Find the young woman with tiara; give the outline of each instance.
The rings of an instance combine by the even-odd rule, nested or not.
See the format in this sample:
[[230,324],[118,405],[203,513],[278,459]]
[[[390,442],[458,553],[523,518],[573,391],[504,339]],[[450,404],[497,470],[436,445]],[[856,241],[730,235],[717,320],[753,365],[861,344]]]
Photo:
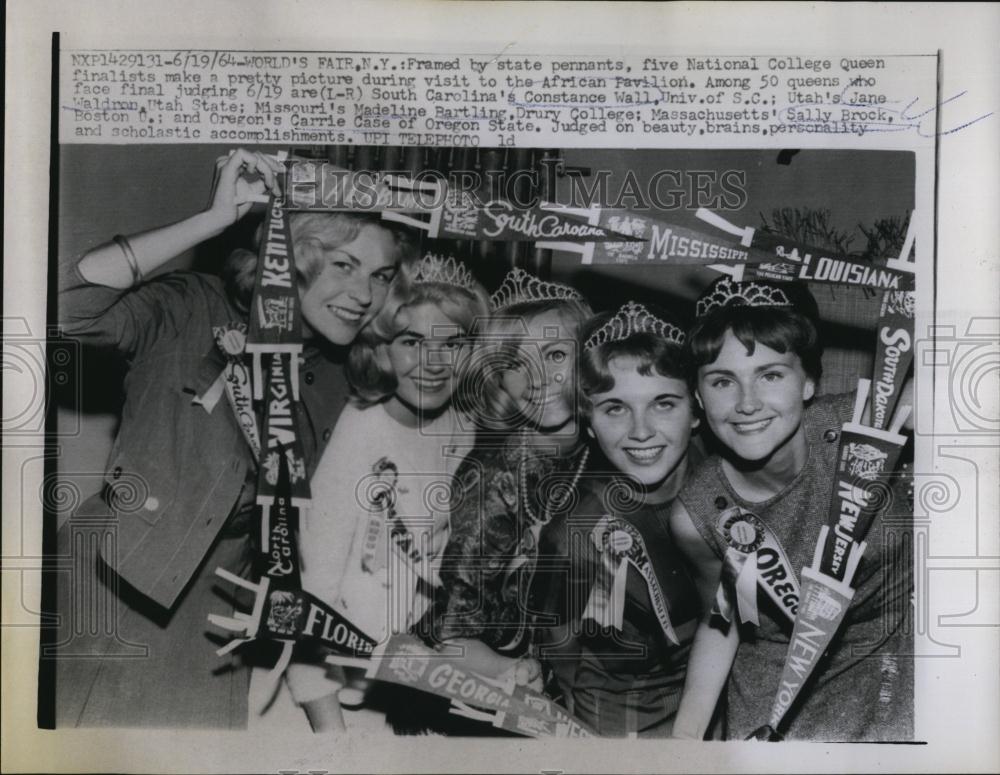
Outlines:
[[493,314],[479,340],[468,386],[481,432],[474,451],[461,463],[452,500],[452,531],[441,566],[443,593],[428,621],[428,637],[436,643],[459,648],[465,665],[483,676],[500,677],[512,675],[518,684],[542,688],[541,663],[533,656],[531,582],[536,565],[540,530],[555,514],[571,505],[576,487],[587,463],[588,451],[580,439],[575,400],[575,341],[580,325],[593,314],[581,294],[568,286],[539,280],[519,268],[511,271],[491,298]]
[[542,661],[551,661],[561,679],[561,689],[573,713],[602,736],[668,736],[678,706],[690,646],[699,618],[698,592],[668,529],[669,509],[699,452],[691,446],[692,431],[698,425],[682,331],[635,302],[628,302],[614,314],[604,312],[586,323],[581,330],[578,387],[587,431],[603,461],[590,468],[611,473],[605,478],[588,477],[586,493],[571,515],[561,514],[548,525],[542,536],[542,553],[549,561],[545,610],[558,616],[559,627],[539,629]]
[[[408,631],[423,614],[438,584],[438,564],[449,534],[448,498],[452,476],[472,438],[462,448],[458,440],[471,429],[462,423],[453,399],[460,359],[467,355],[467,339],[476,322],[489,314],[487,294],[463,264],[431,254],[421,259],[414,274],[393,285],[386,304],[350,350],[347,369],[355,400],[344,409],[312,479],[312,506],[300,531],[303,587],[332,605],[358,627],[381,643],[392,633]],[[292,663],[287,676],[294,700],[303,706],[314,731],[336,731],[345,728],[338,693],[345,683],[342,669],[321,664]]]
[[[228,665],[220,660],[205,632],[207,615],[222,613],[215,568],[245,576],[251,561],[259,424],[230,389],[236,382],[246,386],[245,403],[251,402],[243,351],[258,259],[258,253],[239,249],[228,258],[221,277],[192,271],[161,272],[169,260],[215,236],[249,214],[255,198],[271,192],[280,196],[282,165],[268,155],[238,149],[218,161],[212,202],[206,209],[180,221],[126,237],[120,235],[62,266],[58,311],[62,331],[86,344],[117,352],[128,361],[124,404],[102,491],[86,501],[58,533],[59,556],[75,556],[83,575],[56,583],[60,626],[55,656],[56,726],[135,726],[240,728],[246,726],[249,677],[243,655],[231,654]],[[290,240],[294,249],[304,341],[299,430],[307,471],[314,467],[349,393],[343,363],[346,348],[381,308],[400,264],[411,261],[411,238],[371,214],[314,212],[289,214]],[[108,600],[110,622],[80,621],[98,610],[72,602],[90,595]],[[94,531],[96,525],[107,533],[78,553],[71,546],[76,530]],[[147,651],[144,658],[121,658],[123,645]]]
[[[726,735],[732,739],[784,737],[828,741],[906,740],[912,736],[912,664],[907,639],[911,586],[907,541],[893,541],[878,512],[867,535],[867,547],[852,579],[855,591],[839,633],[825,650],[795,638],[796,651],[790,650],[792,623],[799,618],[797,583],[808,576],[830,508],[832,487],[838,476],[838,443],[843,425],[859,413],[855,393],[817,397],[821,350],[814,319],[815,302],[803,287],[721,279],[701,296],[689,342],[697,377],[697,395],[719,451],[703,463],[682,488],[670,519],[674,535],[694,566],[706,610],[695,639],[674,736],[701,739],[725,687]],[[801,673],[801,661],[823,654],[797,700],[784,709],[781,729],[768,729],[783,685],[786,656]],[[819,599],[821,616],[833,617],[841,605],[831,598]]]

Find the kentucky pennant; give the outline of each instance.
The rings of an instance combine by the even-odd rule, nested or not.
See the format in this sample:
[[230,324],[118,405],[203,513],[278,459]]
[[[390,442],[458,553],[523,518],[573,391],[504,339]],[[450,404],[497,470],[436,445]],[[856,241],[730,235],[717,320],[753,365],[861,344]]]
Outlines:
[[598,571],[597,578],[582,618],[592,618],[604,627],[622,628],[628,567],[634,567],[644,579],[651,603],[664,634],[670,643],[680,644],[670,619],[668,606],[642,537],[637,528],[626,520],[604,516],[590,534],[601,558],[601,565]]
[[856,258],[809,246],[777,234],[734,225],[716,214],[700,207],[695,216],[738,239],[741,247],[754,249],[757,255],[769,256],[771,259],[749,261],[744,279],[794,280],[847,285],[884,290],[912,290],[914,286],[913,263],[900,259],[893,259],[877,262]]
[[790,561],[773,531],[757,515],[734,506],[720,515],[717,529],[728,546],[723,562],[722,575],[713,612],[731,622],[735,610],[741,623],[759,624],[757,597],[757,588],[763,590],[790,622],[794,620],[799,602],[799,585]]
[[860,380],[852,421],[843,425],[838,456],[839,462],[827,524],[822,527],[816,546],[812,565],[802,570],[802,594],[784,667],[769,722],[770,730],[775,733],[823,654],[829,647],[846,615],[854,594],[851,583],[865,550],[864,538],[876,513],[872,495],[864,486],[893,470],[906,437],[897,433],[911,408],[902,406],[889,431],[875,429],[859,424],[871,384],[866,380]]
[[[294,255],[288,216],[282,200],[272,196],[269,201],[260,248],[250,313],[250,321],[245,348],[253,357],[255,400],[263,398],[263,354],[300,353],[302,349],[300,300],[298,294]],[[297,396],[297,359],[292,360],[293,387]]]

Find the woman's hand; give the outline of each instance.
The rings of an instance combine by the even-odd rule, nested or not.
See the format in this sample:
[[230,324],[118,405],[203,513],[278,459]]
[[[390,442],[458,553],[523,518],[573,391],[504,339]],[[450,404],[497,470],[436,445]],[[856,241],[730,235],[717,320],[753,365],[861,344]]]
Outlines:
[[272,157],[260,152],[251,152],[244,149],[236,149],[227,156],[221,157],[216,161],[216,173],[211,202],[208,212],[221,231],[244,216],[260,195],[270,192],[281,195],[279,175],[284,171],[284,165]]
[[544,685],[542,667],[538,660],[528,656],[524,656],[517,660],[513,667],[513,672],[515,684],[519,686],[524,686],[534,691],[539,692],[543,691]]
[[101,245],[84,255],[78,266],[81,275],[91,283],[119,289],[126,289],[140,282],[173,258],[205,240],[218,235],[247,212],[260,194],[270,190],[280,195],[279,173],[283,170],[283,165],[267,155],[238,149],[219,160],[210,208],[178,222]]

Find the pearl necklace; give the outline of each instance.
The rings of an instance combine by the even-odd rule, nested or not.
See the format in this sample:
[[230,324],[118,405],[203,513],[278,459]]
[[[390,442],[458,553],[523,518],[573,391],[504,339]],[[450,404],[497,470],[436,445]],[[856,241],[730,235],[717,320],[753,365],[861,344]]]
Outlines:
[[561,508],[575,490],[589,457],[589,448],[585,447],[571,482],[568,488],[558,502],[552,504],[546,499],[541,516],[537,515],[531,507],[527,484],[527,434],[522,431],[520,449],[521,453],[520,458],[519,485],[521,501],[525,512],[530,519],[532,525],[545,525],[551,520],[550,505]]

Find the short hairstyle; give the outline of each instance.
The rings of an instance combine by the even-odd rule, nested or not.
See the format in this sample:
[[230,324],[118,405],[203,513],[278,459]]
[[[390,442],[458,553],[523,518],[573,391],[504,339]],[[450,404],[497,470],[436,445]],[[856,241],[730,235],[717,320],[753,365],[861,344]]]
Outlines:
[[746,349],[748,355],[752,355],[758,342],[780,353],[791,352],[800,358],[805,373],[818,385],[822,372],[822,347],[817,328],[818,313],[815,300],[802,283],[782,283],[781,287],[792,302],[792,306],[757,306],[733,305],[716,308],[695,322],[688,336],[688,346],[694,369],[715,362],[722,348],[726,333],[730,332]]
[[[551,312],[557,313],[560,322],[574,343],[581,325],[594,314],[588,303],[581,299],[548,299],[515,304],[495,312],[477,332],[475,353],[466,361],[460,386],[462,405],[471,413],[480,428],[496,431],[509,431],[522,426],[526,421],[514,399],[507,393],[502,384],[504,373],[516,357],[520,346],[526,334],[528,322],[541,315]],[[576,398],[571,385],[567,383],[568,399],[572,405]]]
[[[635,333],[622,340],[606,342],[587,349],[582,345],[595,332],[612,319],[614,313],[604,311],[585,322],[578,335],[579,349],[579,366],[577,384],[579,404],[587,414],[592,408],[590,396],[613,389],[615,382],[609,368],[610,361],[619,357],[633,358],[637,363],[637,372],[643,376],[658,375],[683,381],[692,394],[694,385],[694,370],[691,365],[690,357],[685,347],[649,332]],[[650,309],[657,318],[666,319],[659,311]]]
[[[323,259],[326,253],[352,242],[365,226],[375,226],[388,232],[394,237],[395,258],[402,266],[411,263],[415,257],[415,241],[411,233],[404,227],[381,220],[377,214],[353,212],[292,212],[289,216],[289,227],[295,252],[296,271],[302,288],[308,288],[324,269]],[[222,274],[228,295],[237,307],[245,312],[249,310],[257,267],[258,256],[256,252],[241,248],[232,252],[223,265]],[[254,246],[259,246],[263,231],[263,223],[255,235]]]
[[487,317],[489,308],[488,297],[484,289],[477,282],[469,289],[448,283],[430,282],[412,283],[412,269],[408,267],[403,271],[399,272],[390,287],[386,301],[381,310],[359,334],[349,352],[347,362],[347,376],[352,388],[354,401],[361,406],[369,406],[389,398],[397,390],[398,383],[383,350],[407,325],[407,310],[425,304],[433,304],[447,317],[466,332],[472,332],[479,321]]

